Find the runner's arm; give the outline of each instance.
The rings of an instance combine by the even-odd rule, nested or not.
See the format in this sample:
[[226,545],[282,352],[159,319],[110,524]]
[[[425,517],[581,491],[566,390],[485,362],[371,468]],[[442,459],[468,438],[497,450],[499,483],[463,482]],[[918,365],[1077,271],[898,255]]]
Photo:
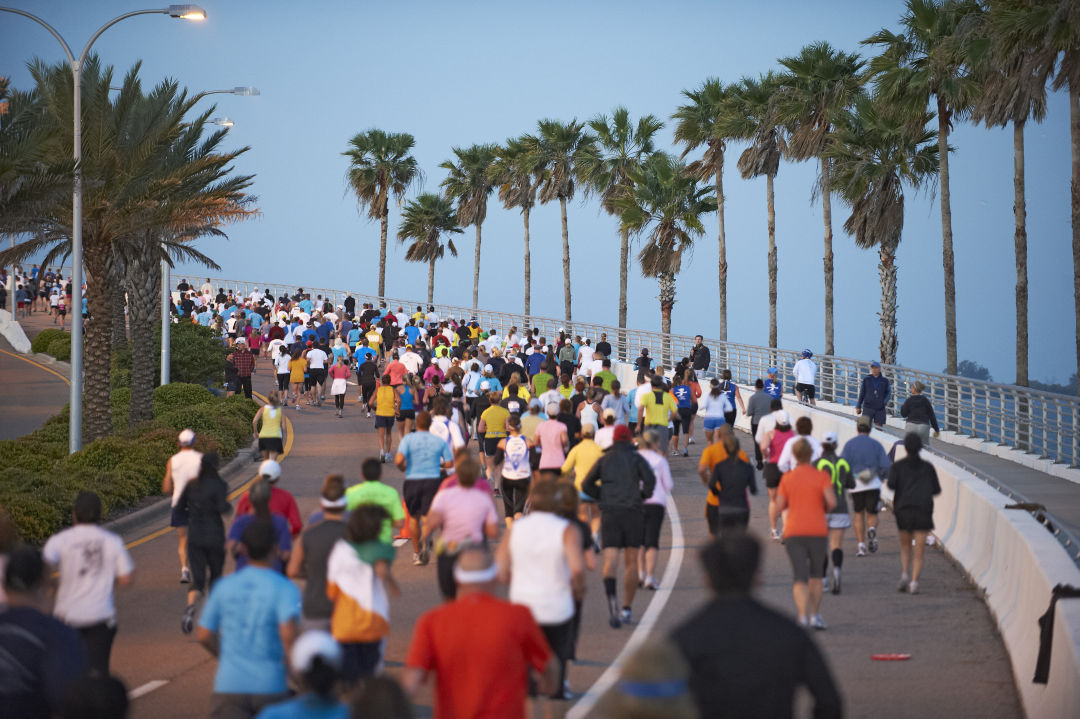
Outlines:
[[289,560],[286,571],[287,576],[294,579],[305,579],[305,573],[303,569],[303,562],[304,554],[302,541],[294,544],[294,548]]

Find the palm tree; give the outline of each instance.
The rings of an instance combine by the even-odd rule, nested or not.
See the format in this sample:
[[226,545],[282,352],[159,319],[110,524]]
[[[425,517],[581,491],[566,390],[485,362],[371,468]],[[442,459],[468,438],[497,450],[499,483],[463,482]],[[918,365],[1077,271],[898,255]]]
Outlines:
[[779,78],[780,86],[778,109],[780,121],[787,125],[789,132],[786,156],[795,161],[818,159],[820,163],[820,180],[813,193],[821,192],[824,227],[825,339],[825,355],[830,356],[835,353],[834,336],[834,255],[832,247],[832,226],[831,191],[828,172],[823,155],[837,117],[851,107],[855,100],[864,93],[860,73],[864,64],[857,54],[836,50],[826,42],[816,42],[802,48],[799,55],[780,59],[779,63],[788,71]]
[[1069,98],[1071,170],[1071,209],[1072,247],[1074,267],[1074,306],[1077,368],[1080,373],[1080,270],[1080,6],[1073,0],[996,0],[991,10],[993,32],[1006,52],[1031,51],[1038,61],[1038,73],[1047,78],[1056,71],[1052,87],[1055,91],[1067,88]]
[[413,136],[406,133],[388,133],[376,128],[356,135],[349,141],[350,148],[342,154],[351,160],[346,176],[348,187],[355,193],[361,210],[367,209],[368,218],[380,220],[380,247],[378,293],[380,297],[385,297],[386,252],[388,228],[389,199],[391,194],[400,205],[405,193],[411,186],[422,181],[422,173],[415,158],[410,153],[415,144]]
[[[585,153],[579,165],[578,175],[586,182],[586,188],[599,193],[602,208],[611,215],[619,215],[614,200],[621,195],[630,193],[633,189],[628,172],[640,167],[642,162],[654,152],[653,137],[663,126],[662,121],[650,114],[638,119],[636,125],[630,121],[629,111],[621,106],[615,108],[610,119],[605,115],[600,115],[589,121],[588,125],[596,139],[594,152]],[[620,228],[620,264],[619,329],[626,328],[629,249],[629,229]],[[626,352],[625,336],[620,336],[619,343],[620,351]]]
[[974,0],[907,0],[905,14],[899,19],[904,32],[897,33],[884,29],[864,40],[863,44],[881,46],[882,54],[870,60],[868,70],[877,91],[886,100],[907,107],[915,123],[924,117],[929,103],[933,100],[938,122],[937,130],[945,297],[946,370],[949,375],[957,373],[957,347],[955,269],[951,213],[948,135],[954,121],[965,118],[977,93],[977,86],[968,73],[953,38],[962,17],[977,8]]
[[439,165],[449,173],[442,183],[448,198],[457,201],[457,212],[459,220],[464,226],[475,225],[474,276],[472,306],[475,311],[478,306],[478,293],[480,273],[481,227],[486,217],[487,199],[494,187],[490,174],[491,167],[496,157],[497,146],[490,144],[472,146],[466,149],[452,148],[458,162],[448,161]]
[[833,139],[824,150],[830,168],[832,185],[852,211],[844,226],[845,231],[854,237],[857,246],[865,249],[877,247],[879,251],[879,272],[882,290],[880,320],[881,328],[880,353],[882,362],[895,363],[898,344],[896,325],[897,287],[896,251],[901,239],[904,220],[904,185],[917,189],[936,172],[938,159],[934,133],[924,127],[933,117],[927,112],[924,122],[917,126],[892,103],[880,97],[857,99],[854,111],[837,117]]
[[778,122],[774,106],[774,99],[778,91],[778,77],[771,71],[757,79],[743,77],[732,96],[733,110],[719,122],[719,131],[726,136],[748,141],[749,145],[738,158],[737,166],[743,179],[766,176],[768,247],[769,302],[770,306],[769,347],[777,348],[777,277],[778,273],[775,226],[774,181],[785,146],[782,126]]
[[542,205],[558,198],[560,204],[562,235],[565,322],[569,325],[572,319],[570,277],[570,258],[566,203],[574,197],[578,162],[585,154],[592,151],[593,138],[584,131],[584,125],[575,119],[567,123],[545,119],[538,122],[538,134],[525,137],[526,144],[530,152],[536,155],[542,169],[542,179],[539,188],[539,199]]
[[1047,73],[1054,67],[1054,54],[1043,49],[1009,42],[1007,36],[993,27],[1001,22],[1002,4],[992,4],[988,9],[970,13],[963,19],[957,39],[966,64],[979,83],[981,91],[974,101],[972,120],[990,127],[1005,127],[1012,124],[1014,152],[1014,251],[1017,277],[1015,292],[1016,316],[1016,385],[1027,386],[1029,382],[1028,359],[1028,293],[1024,131],[1028,119],[1040,122],[1045,118]]
[[531,265],[530,242],[530,213],[535,204],[542,169],[538,157],[530,148],[525,138],[512,138],[507,140],[505,146],[496,149],[496,157],[490,168],[491,179],[498,187],[498,197],[507,209],[520,208],[524,225],[524,313],[527,320],[531,315]]
[[718,318],[718,339],[727,341],[727,282],[728,264],[726,259],[725,205],[722,176],[727,142],[731,138],[719,129],[726,124],[728,114],[733,110],[731,99],[735,92],[734,85],[724,85],[716,78],[708,78],[699,89],[682,91],[689,103],[678,108],[672,117],[676,122],[674,133],[675,141],[685,145],[681,158],[701,146],[705,148],[703,157],[690,163],[687,169],[701,181],[714,180],[719,230],[718,237],[718,273],[719,295]]
[[[165,161],[185,132],[184,114],[193,106],[193,100],[178,96],[176,83],[164,82],[147,97],[142,94],[137,64],[125,78],[115,99],[111,98],[112,68],[102,68],[96,57],[90,57],[83,75],[83,195],[84,257],[89,315],[85,336],[85,423],[88,442],[111,432],[109,385],[112,325],[110,299],[122,283],[110,284],[117,261],[124,261],[123,246],[151,231],[175,232],[182,226],[212,227],[250,215],[250,198],[240,193],[251,178],[239,178],[238,186],[231,184],[229,163],[237,153],[219,157],[220,161],[199,176],[204,184],[191,184],[192,170],[187,164],[170,169]],[[47,66],[37,63],[31,68],[55,142],[49,143],[49,160],[59,164],[70,155],[72,76],[66,64]],[[0,254],[0,262],[15,261],[43,252],[49,257],[62,257],[70,251],[71,205],[65,197],[52,205],[27,230],[30,235],[13,249]],[[204,190],[182,201],[182,193],[200,187]],[[235,192],[216,193],[211,190],[232,186]]]
[[676,296],[675,280],[685,253],[692,250],[694,240],[704,234],[702,215],[716,211],[717,203],[710,187],[698,185],[698,180],[682,163],[666,153],[655,153],[640,166],[629,170],[628,175],[633,187],[632,192],[621,193],[613,199],[613,205],[620,214],[622,227],[626,232],[643,233],[648,230],[647,241],[638,256],[643,276],[659,278],[662,333],[668,336],[663,361],[666,367],[670,362],[670,344],[671,314]]
[[443,257],[447,249],[456,257],[457,251],[451,238],[447,237],[444,246],[441,236],[463,233],[451,200],[443,196],[431,193],[423,193],[406,205],[402,213],[402,220],[397,235],[399,241],[403,243],[408,240],[413,240],[406,253],[405,260],[416,262],[429,262],[427,302],[433,304],[435,262]]

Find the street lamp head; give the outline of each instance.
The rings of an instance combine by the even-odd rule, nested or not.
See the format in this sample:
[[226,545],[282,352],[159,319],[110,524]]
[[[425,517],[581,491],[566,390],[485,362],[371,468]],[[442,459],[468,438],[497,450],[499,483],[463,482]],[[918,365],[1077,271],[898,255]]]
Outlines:
[[230,128],[234,126],[234,121],[227,117],[217,117],[210,120],[210,124],[218,125],[226,128]]
[[240,96],[257,96],[261,94],[257,88],[248,86],[250,87],[236,87],[232,89],[232,94]]
[[170,5],[167,12],[171,17],[189,20],[201,21],[206,19],[206,12],[200,6],[189,4],[180,4],[176,5]]

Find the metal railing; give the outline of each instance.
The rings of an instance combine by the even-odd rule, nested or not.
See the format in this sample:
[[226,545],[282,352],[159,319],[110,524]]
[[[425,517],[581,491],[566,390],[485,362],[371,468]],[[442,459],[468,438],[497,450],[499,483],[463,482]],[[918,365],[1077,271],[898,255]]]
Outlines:
[[[892,382],[892,395],[886,411],[895,416],[908,393],[908,387],[918,380],[926,386],[924,394],[932,403],[942,429],[991,441],[1072,466],[1080,465],[1080,398],[1019,387],[882,364],[882,373]],[[695,341],[693,337],[576,321],[569,323],[552,318],[435,303],[436,312],[443,318],[476,318],[483,328],[497,328],[504,337],[509,328],[539,328],[540,335],[553,342],[560,328],[596,341],[604,332],[613,348],[613,360],[633,361],[643,347],[668,370],[688,354]],[[801,355],[796,351],[705,339],[713,358],[706,376],[717,376],[722,369],[731,369],[734,381],[750,385],[775,365],[787,391],[794,391],[792,368]],[[870,361],[833,356],[818,356],[818,399],[855,406],[862,380],[870,372]],[[411,311],[429,303],[332,288],[304,287],[304,292],[341,304],[350,293],[358,303],[385,301],[395,311],[399,306]],[[290,285],[210,278],[211,285],[244,294],[269,289],[277,297],[298,289]]]

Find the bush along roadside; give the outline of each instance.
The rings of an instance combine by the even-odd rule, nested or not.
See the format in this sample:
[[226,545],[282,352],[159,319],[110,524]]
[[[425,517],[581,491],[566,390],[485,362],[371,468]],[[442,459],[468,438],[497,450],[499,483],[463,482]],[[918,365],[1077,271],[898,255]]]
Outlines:
[[59,329],[47,329],[40,332],[31,342],[31,352],[49,354],[57,360],[70,361],[70,333]]
[[40,429],[24,437],[0,442],[0,505],[11,517],[21,537],[27,542],[40,542],[69,523],[74,496],[81,490],[92,490],[100,495],[106,513],[134,505],[144,498],[159,493],[166,462],[176,450],[177,432],[187,427],[197,432],[196,449],[204,452],[215,451],[227,459],[250,441],[251,420],[259,406],[242,396],[218,398],[203,386],[179,383],[156,387],[153,397],[153,419],[128,428],[126,424],[131,400],[130,387],[118,386],[115,378],[111,397],[114,435],[91,443],[74,455],[67,455],[69,414],[67,406]]

